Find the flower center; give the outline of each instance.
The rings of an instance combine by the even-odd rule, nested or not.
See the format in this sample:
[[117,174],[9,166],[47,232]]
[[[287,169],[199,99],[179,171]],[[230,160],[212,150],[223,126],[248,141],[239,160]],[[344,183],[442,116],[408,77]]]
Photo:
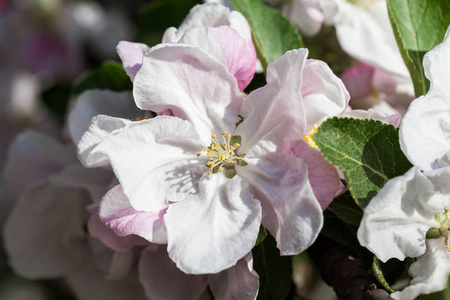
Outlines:
[[221,134],[222,138],[222,142],[221,143],[213,132],[211,135],[212,142],[208,148],[203,148],[202,152],[197,153],[197,156],[202,156],[200,155],[205,154],[209,159],[206,165],[209,169],[209,173],[214,174],[219,173],[225,170],[226,177],[231,178],[236,175],[235,166],[238,165],[244,166],[248,164],[243,160],[245,154],[239,156],[237,152],[240,146],[241,136],[232,136],[225,131]]
[[441,224],[441,228],[430,228],[426,234],[426,238],[429,239],[436,239],[441,237],[441,236],[445,237],[445,244],[448,251],[450,251],[450,243],[449,239],[450,231],[450,213],[446,209],[445,212],[436,214],[434,218],[437,221]]
[[316,149],[318,149],[318,148],[317,144],[313,141],[312,137],[314,136],[318,129],[318,126],[316,125],[314,125],[313,128],[309,134],[303,136],[302,139],[304,141],[310,145],[312,147]]

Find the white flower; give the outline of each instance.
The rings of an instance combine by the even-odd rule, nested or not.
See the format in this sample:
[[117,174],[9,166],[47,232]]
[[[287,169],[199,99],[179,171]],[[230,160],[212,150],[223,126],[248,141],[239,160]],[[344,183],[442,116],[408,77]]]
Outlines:
[[[133,210],[151,212],[167,209],[164,219],[167,231],[169,257],[186,273],[215,273],[233,265],[251,250],[254,245],[261,222],[275,236],[282,254],[287,255],[301,252],[314,241],[322,224],[321,208],[309,182],[306,162],[289,152],[301,136],[307,133],[304,105],[312,112],[307,119],[318,121],[335,110],[340,112],[344,110],[348,99],[342,84],[323,64],[311,62],[305,65],[307,52],[303,50],[290,51],[269,66],[266,86],[251,93],[244,102],[235,80],[225,66],[196,47],[180,44],[165,44],[153,48],[146,54],[142,65],[134,80],[134,98],[140,108],[156,111],[172,110],[174,116],[163,116],[148,120],[123,124],[121,120],[104,116],[97,116],[79,143],[79,158],[87,167],[111,165]],[[102,206],[107,207],[114,196],[103,198]],[[239,115],[245,118],[241,125],[235,126],[240,120]],[[326,112],[320,109],[326,102]],[[105,137],[105,128],[111,133]]]

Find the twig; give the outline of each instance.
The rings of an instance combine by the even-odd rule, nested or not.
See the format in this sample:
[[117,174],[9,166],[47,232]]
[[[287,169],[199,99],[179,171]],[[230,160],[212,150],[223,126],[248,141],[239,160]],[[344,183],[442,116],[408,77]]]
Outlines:
[[386,291],[377,287],[376,279],[372,276],[359,264],[358,260],[349,254],[349,249],[336,243],[325,237],[319,236],[315,243],[307,250],[311,258],[320,269],[321,275],[325,282],[332,286],[338,298],[344,300],[385,300],[392,299]]

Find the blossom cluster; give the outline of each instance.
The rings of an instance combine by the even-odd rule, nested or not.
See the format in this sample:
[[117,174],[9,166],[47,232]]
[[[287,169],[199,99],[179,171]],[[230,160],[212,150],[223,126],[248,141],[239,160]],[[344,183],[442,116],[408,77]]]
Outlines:
[[259,274],[254,266],[254,249],[266,239],[274,238],[280,256],[295,256],[307,251],[324,231],[324,213],[338,196],[353,194],[348,173],[336,168],[315,137],[327,121],[332,118],[374,120],[390,128],[399,128],[399,145],[413,167],[403,175],[387,180],[367,206],[358,208],[363,215],[356,239],[384,263],[391,259],[417,258],[408,269],[412,279],[403,290],[390,294],[394,299],[411,299],[446,289],[450,268],[445,265],[450,259],[449,227],[450,223],[450,136],[447,74],[450,67],[450,33],[424,56],[423,69],[431,84],[427,94],[414,99],[414,83],[404,63],[390,24],[385,1],[304,0],[271,1],[270,5],[279,9],[310,39],[334,25],[338,46],[354,63],[337,75],[325,61],[311,58],[308,48],[290,49],[264,69],[259,59],[266,59],[250,21],[229,2],[211,1],[192,7],[180,25],[166,29],[159,44],[151,45],[122,39],[115,48],[132,90],[88,89],[72,98],[60,139],[31,129],[18,134],[10,145],[2,173],[3,184],[16,200],[4,223],[3,238],[9,265],[19,275],[29,279],[63,278],[79,299],[257,299],[265,274]]

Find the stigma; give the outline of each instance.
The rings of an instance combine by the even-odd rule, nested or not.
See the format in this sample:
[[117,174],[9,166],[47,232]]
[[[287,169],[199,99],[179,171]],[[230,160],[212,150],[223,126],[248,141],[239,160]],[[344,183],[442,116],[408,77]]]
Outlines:
[[240,146],[241,136],[233,136],[225,131],[224,131],[219,138],[213,132],[211,135],[211,139],[212,141],[208,148],[203,148],[202,152],[197,153],[197,156],[206,155],[209,159],[206,165],[209,169],[209,173],[214,174],[219,173],[225,170],[226,177],[231,178],[236,175],[235,166],[238,165],[244,166],[247,165],[244,161],[244,155],[239,155],[238,150]]
[[313,128],[309,134],[303,136],[302,139],[304,141],[309,145],[314,148],[316,149],[320,149],[319,148],[312,138],[316,133],[318,129],[318,126],[316,125],[314,125]]

